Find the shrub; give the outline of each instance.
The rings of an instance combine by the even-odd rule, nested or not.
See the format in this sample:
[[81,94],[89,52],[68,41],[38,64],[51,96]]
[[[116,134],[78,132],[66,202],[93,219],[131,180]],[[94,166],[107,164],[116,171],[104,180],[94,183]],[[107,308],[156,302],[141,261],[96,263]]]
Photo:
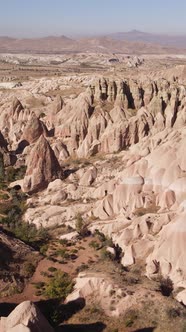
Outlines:
[[51,267],[48,268],[49,273],[50,272],[54,272],[57,271],[57,268],[51,266]]
[[86,264],[81,264],[80,266],[76,268],[76,271],[77,273],[82,272],[85,270],[86,270],[90,267]]
[[29,262],[25,262],[23,266],[24,275],[27,277],[30,277],[34,274],[35,270],[35,265],[33,263]]
[[40,248],[40,252],[44,257],[46,254],[49,246],[48,245],[48,244],[45,244],[41,246]]
[[54,275],[48,283],[45,288],[45,296],[48,298],[66,298],[69,293],[73,290],[73,283],[69,275],[67,273],[57,270]]
[[107,239],[106,238],[104,234],[102,233],[97,229],[95,231],[95,235],[97,235],[100,241],[103,242]]
[[89,246],[95,249],[96,250],[98,250],[100,247],[100,245],[97,241],[93,240],[89,243]]
[[84,237],[88,235],[89,233],[87,226],[87,225],[83,219],[80,213],[78,213],[76,217],[76,222],[75,224],[76,230],[79,234],[80,236]]
[[68,241],[67,239],[60,239],[59,242],[61,245],[67,245]]
[[78,252],[78,250],[76,249],[72,249],[71,252],[73,254],[77,254]]
[[173,283],[171,279],[169,277],[165,278],[161,277],[160,280],[160,290],[163,296],[168,296],[166,297],[170,296],[173,290]]
[[110,259],[111,255],[110,257],[110,253],[105,249],[107,248],[103,248],[101,251],[101,258],[102,260],[109,259]]
[[42,291],[41,290],[37,290],[35,293],[36,296],[42,296]]
[[56,251],[56,255],[62,257],[60,258],[65,258],[63,259],[67,258],[65,259],[69,258],[69,253],[68,255],[67,249],[60,249]]
[[45,285],[45,283],[43,282],[38,282],[34,284],[34,287],[37,289],[43,289]]
[[46,271],[42,271],[41,270],[40,275],[44,277],[48,277],[48,273]]
[[15,227],[14,232],[15,236],[23,241],[28,243],[32,242],[36,239],[37,235],[37,230],[34,224],[31,224],[23,222],[21,223],[17,223]]
[[9,199],[9,195],[8,195],[5,193],[0,193],[0,200],[8,200]]
[[8,168],[7,166],[6,173],[6,180],[9,182],[13,182],[17,180],[19,180],[23,178],[26,172],[26,166],[22,166],[19,168],[14,168],[13,166],[9,166]]

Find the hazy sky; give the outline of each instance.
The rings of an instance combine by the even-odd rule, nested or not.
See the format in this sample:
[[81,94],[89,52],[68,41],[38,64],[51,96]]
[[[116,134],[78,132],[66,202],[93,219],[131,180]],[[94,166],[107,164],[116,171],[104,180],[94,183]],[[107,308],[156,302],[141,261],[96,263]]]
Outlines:
[[186,0],[0,0],[0,36],[5,35],[21,37],[29,37],[53,35],[65,35],[70,36],[76,34],[81,34],[85,35],[92,34],[103,34],[120,31],[127,31],[135,29],[147,32],[156,32],[180,34],[186,34]]

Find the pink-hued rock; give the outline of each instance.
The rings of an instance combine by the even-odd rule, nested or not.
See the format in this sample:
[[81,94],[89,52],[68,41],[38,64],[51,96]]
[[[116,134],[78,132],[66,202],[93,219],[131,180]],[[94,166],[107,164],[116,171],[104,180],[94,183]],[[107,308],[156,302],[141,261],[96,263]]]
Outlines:
[[172,280],[175,286],[179,286],[186,287],[186,269],[185,265],[186,257],[186,230],[185,219],[186,215],[184,213],[176,217],[175,217],[173,221],[165,226],[164,226],[159,235],[159,239],[156,241],[154,249],[152,253],[148,256],[147,261],[147,275],[151,276],[153,272],[154,265],[154,261],[160,262],[159,263],[161,274],[165,277],[169,276]]
[[97,169],[93,166],[94,167],[90,167],[83,175],[80,179],[79,184],[79,185],[84,186],[90,186],[96,179],[97,173]]
[[63,172],[57,160],[53,151],[50,146],[50,145],[44,136],[42,135],[37,142],[31,151],[30,155],[27,159],[27,169],[23,184],[23,190],[26,192],[31,192],[36,191],[45,187],[49,184],[48,183],[58,178],[60,179],[63,178]]
[[43,122],[38,119],[36,115],[33,115],[31,119],[28,122],[25,128],[24,129],[23,136],[22,134],[21,140],[25,140],[26,141],[30,144],[34,143],[41,135],[45,135],[46,136],[48,135],[46,126],[45,126]]

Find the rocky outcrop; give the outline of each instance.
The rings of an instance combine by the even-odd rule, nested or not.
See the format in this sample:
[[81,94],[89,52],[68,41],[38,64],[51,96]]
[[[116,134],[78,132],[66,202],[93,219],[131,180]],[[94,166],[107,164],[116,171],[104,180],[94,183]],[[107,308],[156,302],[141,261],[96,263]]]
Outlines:
[[82,186],[89,186],[95,181],[97,174],[97,169],[93,166],[91,167],[84,173],[80,179],[79,185]]
[[26,163],[27,165],[27,169],[23,184],[23,190],[26,192],[34,192],[46,187],[48,183],[58,178],[63,178],[63,172],[56,158],[54,153],[45,137],[42,134],[39,139],[35,145],[32,149],[30,154],[27,159]]
[[58,161],[59,161],[59,163],[63,165],[63,161],[69,157],[70,156],[66,146],[61,139],[58,139],[52,146],[52,148]]
[[[19,101],[15,101],[6,111],[11,110],[12,118],[5,115],[5,107],[0,116],[3,136],[7,139],[10,147],[14,147],[23,139],[30,144],[19,157],[22,162],[26,158],[27,169],[23,184],[24,192],[32,193],[40,191],[39,195],[32,195],[28,201],[28,208],[24,216],[25,221],[33,223],[38,227],[43,226],[65,225],[75,227],[77,213],[81,213],[91,231],[99,230],[112,239],[122,250],[121,262],[125,267],[130,266],[141,260],[146,264],[146,273],[150,279],[159,274],[172,279],[175,288],[182,287],[186,289],[186,272],[183,267],[185,259],[185,237],[184,222],[186,206],[186,161],[185,152],[186,130],[186,95],[185,86],[176,80],[156,79],[108,79],[99,77],[96,81],[86,80],[86,92],[71,97],[57,98],[49,97],[49,106],[43,106],[45,113],[42,121],[30,111],[23,108]],[[91,284],[93,290],[101,284],[95,279],[88,278],[82,292]],[[177,297],[185,304],[185,290]],[[4,138],[0,137],[2,148],[6,150]],[[62,169],[64,163],[66,180],[62,181],[64,175]],[[40,92],[38,83],[35,93]],[[88,163],[83,159],[91,157]],[[46,89],[52,88],[47,82]],[[42,114],[40,109],[35,113]]]
[[147,276],[151,278],[157,276],[155,275],[161,274],[165,278],[169,277],[174,283],[174,288],[178,290],[177,299],[184,304],[186,304],[185,296],[186,282],[186,270],[185,266],[186,254],[185,255],[186,233],[185,220],[186,214],[184,213],[175,217],[172,222],[167,225],[163,228],[159,234],[159,238],[155,243],[152,253],[147,257]]
[[37,307],[33,303],[29,301],[25,301],[18,305],[10,314],[7,318],[1,318],[0,323],[0,328],[1,332],[30,332],[28,331],[35,332],[42,332],[40,331],[52,332],[54,331],[45,318],[41,313]]
[[24,109],[23,105],[21,103],[18,98],[15,97],[12,102],[12,115],[15,116],[15,115],[18,116],[20,112]]
[[17,148],[18,143],[20,140],[24,130],[28,122],[32,117],[33,116],[33,112],[28,109],[24,108],[20,101],[16,98],[14,98],[12,102],[9,105],[8,109],[5,108],[2,112],[0,116],[1,120],[1,123],[0,128],[3,135],[7,141],[11,150],[16,150]]
[[[147,290],[142,290],[138,289],[130,295],[130,292],[125,292],[125,290],[110,278],[107,274],[91,272],[82,272],[77,276],[75,285],[73,293],[67,297],[66,302],[68,302],[82,298],[85,298],[87,304],[91,303],[94,301],[99,304],[106,314],[111,317],[118,317],[125,314],[129,310],[133,309],[138,306],[138,308],[142,306],[139,302],[139,298],[143,295],[147,293]],[[114,307],[112,306],[114,302]]]
[[1,132],[0,133],[0,152],[1,164],[2,170],[5,166],[6,167],[10,166],[14,164],[16,160],[16,157],[8,151],[8,144]]
[[34,143],[41,135],[47,136],[48,134],[47,128],[46,127],[43,122],[39,120],[35,114],[34,113],[31,119],[30,119],[24,129],[23,134],[21,138],[21,141],[26,141],[30,144]]
[[92,83],[84,94],[83,93],[73,100],[69,102],[64,106],[62,111],[58,112],[55,133],[55,137],[62,138],[68,152],[71,155],[75,153],[80,157],[87,157],[100,152],[111,153],[121,151],[138,142],[146,136],[153,135],[165,129],[181,126],[185,121],[185,89],[177,83],[171,83],[165,79],[161,79],[154,81],[149,80],[145,81],[130,80],[116,81],[103,78]]

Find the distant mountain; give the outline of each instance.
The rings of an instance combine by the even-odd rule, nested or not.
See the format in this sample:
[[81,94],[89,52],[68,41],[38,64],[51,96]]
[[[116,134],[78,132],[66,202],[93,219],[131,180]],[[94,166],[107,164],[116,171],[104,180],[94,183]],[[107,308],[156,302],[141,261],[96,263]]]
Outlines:
[[[47,54],[54,53],[87,52],[108,53],[145,54],[150,54],[155,53],[159,54],[178,53],[186,53],[186,50],[177,49],[171,45],[165,46],[159,42],[158,36],[153,35],[134,30],[130,32],[126,33],[121,32],[121,33],[112,34],[108,36],[87,38],[76,39],[72,39],[65,36],[49,36],[41,38],[26,38],[20,39],[5,37],[0,37],[0,53],[43,53]],[[154,40],[152,43],[152,36],[154,36]],[[186,47],[186,36],[185,38],[185,49]]]
[[5,52],[16,53],[20,52],[33,53],[31,52],[40,53],[53,53],[58,52],[62,50],[70,49],[76,45],[76,41],[69,38],[65,36],[46,36],[48,37],[36,38],[26,38],[20,39],[5,37],[0,37],[0,53]]
[[128,32],[123,32],[113,33],[107,36],[110,38],[117,40],[139,42],[149,43],[161,45],[169,47],[186,48],[186,35],[175,35],[155,34],[143,32],[137,30],[133,30]]

